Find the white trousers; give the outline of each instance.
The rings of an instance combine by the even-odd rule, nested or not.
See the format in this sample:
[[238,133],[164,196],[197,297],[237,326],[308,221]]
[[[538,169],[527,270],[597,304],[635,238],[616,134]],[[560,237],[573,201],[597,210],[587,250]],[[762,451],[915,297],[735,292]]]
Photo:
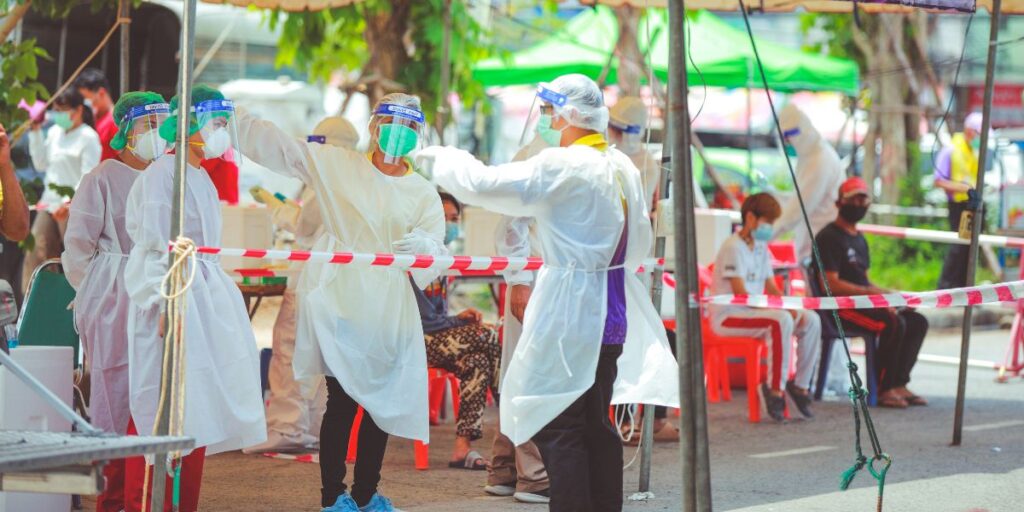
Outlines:
[[768,384],[772,390],[781,390],[788,379],[793,350],[792,338],[796,335],[796,372],[793,381],[796,386],[805,389],[809,389],[821,351],[821,327],[819,315],[813,311],[799,310],[794,318],[789,311],[751,308],[737,308],[715,319],[714,329],[719,335],[731,337],[749,337],[765,340],[768,348]]

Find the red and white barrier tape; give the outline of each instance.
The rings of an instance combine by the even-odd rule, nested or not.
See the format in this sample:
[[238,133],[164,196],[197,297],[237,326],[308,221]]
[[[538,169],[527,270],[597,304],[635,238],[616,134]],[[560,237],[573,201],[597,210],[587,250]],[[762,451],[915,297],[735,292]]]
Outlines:
[[[864,233],[901,239],[934,242],[959,245],[969,245],[970,241],[959,237],[958,233],[950,231],[933,230],[914,228],[908,228],[868,224],[858,224],[858,229]],[[979,243],[986,246],[1010,248],[1024,248],[1024,238],[982,234],[979,238]],[[741,222],[740,212],[732,210],[710,209],[696,209],[697,212],[708,214],[727,214],[733,222]]]
[[[343,252],[326,252],[198,247],[197,252],[201,254],[261,259],[327,263],[368,267],[384,267],[407,270],[414,269],[429,269],[470,273],[477,273],[484,275],[516,271],[527,271],[538,270],[542,265],[542,259],[533,257],[527,258],[473,256],[451,256],[410,255],[379,253],[375,254]],[[645,260],[643,269],[651,269],[664,265],[664,260],[649,259]]]
[[[723,305],[735,305],[770,309],[817,310],[868,309],[899,307],[924,308],[949,308],[1018,301],[1024,299],[1024,280],[964,288],[923,292],[910,292],[857,296],[835,297],[802,297],[759,295],[720,295],[703,297],[701,301],[706,304]],[[665,274],[663,280],[666,286],[673,289],[677,285],[672,275]]]

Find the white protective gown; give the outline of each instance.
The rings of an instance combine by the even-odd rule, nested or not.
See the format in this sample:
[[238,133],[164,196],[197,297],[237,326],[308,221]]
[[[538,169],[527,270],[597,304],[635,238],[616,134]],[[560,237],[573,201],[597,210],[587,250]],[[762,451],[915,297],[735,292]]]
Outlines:
[[[797,153],[796,177],[805,203],[810,224],[815,235],[828,224],[836,220],[838,212],[835,204],[838,198],[838,190],[845,178],[845,173],[838,155],[829,142],[823,138],[803,112],[790,104],[780,115],[780,121],[785,131],[797,126],[801,133],[789,138]],[[799,263],[812,256],[811,239],[807,232],[798,198],[795,193],[782,207],[782,214],[774,224],[774,235],[777,237],[789,231],[794,231],[794,242]]]
[[[187,293],[187,309],[185,313],[185,435],[195,438],[197,447],[207,447],[207,455],[244,448],[265,441],[266,433],[256,342],[241,294],[236,284],[222,269],[217,256],[199,254],[196,258],[195,277]],[[139,433],[152,432],[158,404],[163,340],[157,329],[163,303],[160,287],[168,266],[172,203],[176,200],[173,193],[174,155],[164,155],[157,159],[139,176],[128,197],[126,225],[134,244],[125,271],[127,289],[135,306],[129,314],[129,365],[132,416]],[[206,171],[188,165],[186,180],[184,235],[200,246],[220,247],[222,230],[221,209],[216,190]]]
[[69,187],[76,189],[83,177],[98,165],[101,159],[101,142],[97,133],[93,128],[84,123],[70,131],[66,131],[55,125],[50,127],[44,138],[41,130],[30,130],[29,135],[29,150],[35,169],[45,173],[44,183],[45,187],[40,202],[46,205],[46,210],[52,213],[62,205],[65,200],[59,193],[49,188],[50,184]]
[[[311,386],[320,375],[336,377],[344,390],[370,414],[376,424],[388,434],[427,442],[429,437],[426,352],[418,306],[406,272],[384,267],[363,267],[308,262],[297,290],[299,298],[299,321],[293,365],[297,379]],[[364,154],[336,146],[308,143],[292,138],[268,122],[257,119],[240,109],[237,116],[241,151],[247,157],[268,168],[299,179],[316,192],[323,218],[325,232],[314,246],[313,251],[373,253],[392,253],[392,244],[414,231],[429,239],[435,254],[444,254],[445,219],[436,187],[415,172],[396,178],[381,173]],[[436,271],[412,271],[417,286],[424,287],[440,274]]]
[[[423,159],[433,161],[433,174],[438,184],[464,202],[474,204],[508,216],[534,218],[545,266],[540,269],[525,316],[523,334],[501,386],[501,431],[517,445],[525,443],[593,385],[603,334],[607,301],[607,271],[625,222],[630,223],[625,266],[628,329],[612,403],[643,403],[678,407],[678,370],[660,321],[636,272],[649,253],[652,235],[639,173],[625,155],[613,149],[603,152],[584,146],[548,149],[525,161],[488,168],[467,152],[451,148],[430,147],[422,152]],[[622,197],[627,199],[629,218],[624,217]]]
[[90,414],[93,425],[108,432],[125,434],[129,420],[128,315],[132,308],[124,277],[125,266],[132,244],[125,225],[126,204],[131,187],[141,173],[116,159],[107,159],[87,174],[80,183],[70,207],[70,215],[64,239],[65,250],[60,258],[68,281],[76,289],[75,308],[75,322],[90,368]]

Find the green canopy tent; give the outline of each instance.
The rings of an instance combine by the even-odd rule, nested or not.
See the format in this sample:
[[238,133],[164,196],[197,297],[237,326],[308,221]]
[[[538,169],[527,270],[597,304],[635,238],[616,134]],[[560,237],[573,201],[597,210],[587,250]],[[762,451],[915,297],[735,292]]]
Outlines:
[[[617,23],[614,12],[610,8],[599,6],[575,17],[566,26],[538,44],[515,53],[506,59],[494,58],[478,63],[473,72],[474,77],[486,86],[501,86],[531,84],[551,80],[565,73],[581,73],[596,79],[607,69],[606,83],[616,83],[618,61],[612,56],[618,35]],[[692,62],[687,65],[688,82],[724,87],[748,87],[755,76],[754,55],[747,35],[708,11],[695,11],[688,14]],[[802,52],[759,40],[758,45],[771,88],[780,91],[835,91],[854,96],[858,91],[859,69],[853,61]],[[654,73],[662,80],[667,79],[669,38],[667,15],[665,11],[651,9],[638,31],[641,51],[648,51],[648,33],[651,37],[650,58]]]

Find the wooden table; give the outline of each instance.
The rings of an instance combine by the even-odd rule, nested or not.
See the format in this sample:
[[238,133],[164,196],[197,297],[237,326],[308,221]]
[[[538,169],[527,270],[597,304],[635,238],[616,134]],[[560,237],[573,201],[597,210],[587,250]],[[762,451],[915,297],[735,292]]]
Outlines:
[[250,320],[253,318],[265,297],[274,297],[283,296],[287,287],[287,284],[275,284],[271,285],[257,284],[245,284],[239,283],[238,285],[246,304]]

